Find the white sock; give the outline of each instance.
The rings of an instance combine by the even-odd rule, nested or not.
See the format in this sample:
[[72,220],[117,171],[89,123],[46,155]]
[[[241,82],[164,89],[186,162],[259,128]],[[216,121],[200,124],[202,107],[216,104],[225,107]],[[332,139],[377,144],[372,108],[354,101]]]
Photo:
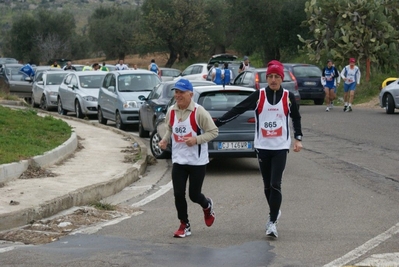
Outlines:
[[349,107],[351,107],[351,103],[349,103]]
[[343,105],[348,106],[348,102],[344,102],[346,103]]

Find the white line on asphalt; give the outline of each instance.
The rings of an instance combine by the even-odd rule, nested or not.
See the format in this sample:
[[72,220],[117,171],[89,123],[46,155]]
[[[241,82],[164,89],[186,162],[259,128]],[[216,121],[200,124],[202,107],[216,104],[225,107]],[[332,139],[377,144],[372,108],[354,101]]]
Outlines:
[[18,247],[22,247],[33,246],[31,245],[16,245],[12,246],[3,248],[0,248],[0,253],[3,253],[14,250],[15,249]]
[[394,235],[399,233],[399,223],[397,223],[397,224],[389,229],[383,233],[371,239],[362,245],[343,256],[323,266],[324,267],[339,267],[349,263],[350,262],[362,256],[372,249],[376,247],[383,242],[390,238]]
[[163,186],[161,186],[161,189],[149,196],[138,202],[132,204],[131,206],[134,207],[140,207],[154,200],[168,192],[171,188],[172,190],[172,183],[170,180],[170,182]]

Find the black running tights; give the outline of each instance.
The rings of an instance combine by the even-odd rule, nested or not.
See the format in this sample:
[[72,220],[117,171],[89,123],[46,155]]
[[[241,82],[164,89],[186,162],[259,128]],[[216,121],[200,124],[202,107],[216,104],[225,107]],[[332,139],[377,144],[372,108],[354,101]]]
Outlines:
[[260,169],[264,184],[264,192],[269,206],[270,212],[270,219],[273,223],[276,221],[280,208],[282,200],[281,185],[282,181],[282,177],[286,164],[288,150],[267,150],[257,149],[257,155]]
[[175,200],[175,204],[177,211],[178,218],[182,221],[188,223],[188,214],[186,196],[185,198],[187,180],[189,180],[189,196],[192,202],[200,204],[204,209],[208,207],[209,202],[201,192],[206,170],[206,165],[197,166],[189,165],[181,165],[174,162],[172,169],[172,178],[174,193]]

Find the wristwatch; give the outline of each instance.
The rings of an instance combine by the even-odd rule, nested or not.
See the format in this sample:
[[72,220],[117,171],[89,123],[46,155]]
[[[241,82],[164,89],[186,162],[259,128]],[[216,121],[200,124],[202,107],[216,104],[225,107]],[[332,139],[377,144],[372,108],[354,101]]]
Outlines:
[[295,138],[296,140],[301,141],[302,141],[302,135],[297,135]]

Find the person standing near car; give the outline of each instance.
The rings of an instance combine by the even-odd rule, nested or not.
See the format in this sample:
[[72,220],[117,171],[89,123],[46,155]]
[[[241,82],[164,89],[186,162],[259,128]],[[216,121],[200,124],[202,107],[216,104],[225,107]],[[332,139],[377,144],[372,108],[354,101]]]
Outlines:
[[248,56],[244,56],[243,61],[240,65],[238,71],[238,73],[240,73],[250,68],[249,61],[249,60]]
[[167,127],[166,132],[159,144],[160,149],[166,149],[168,143],[171,137],[172,153],[172,179],[177,216],[180,221],[180,226],[173,236],[182,238],[191,235],[191,228],[188,216],[188,211],[186,197],[186,189],[187,179],[189,182],[189,196],[192,201],[200,205],[203,210],[205,223],[208,227],[212,226],[215,219],[214,206],[212,199],[204,196],[201,192],[206,170],[206,166],[209,162],[208,149],[208,142],[217,137],[218,133],[218,129],[214,123],[212,117],[203,107],[192,100],[193,94],[193,87],[190,81],[183,79],[179,79],[175,84],[173,89],[176,102],[167,112],[165,118]]
[[106,67],[106,63],[104,62],[103,62],[101,67],[101,71],[107,71],[108,73],[109,69]]
[[21,67],[20,71],[24,73],[30,77],[33,77],[35,74],[35,72],[32,67],[30,62],[28,62],[28,63]]
[[61,66],[56,62],[58,61],[54,61],[52,65],[49,66],[52,68],[61,68]]
[[157,74],[158,76],[159,72],[159,68],[157,64],[155,63],[155,59],[152,59],[150,65],[149,63],[148,70],[149,70]]
[[63,67],[63,70],[72,70],[76,71],[76,68],[72,65],[71,61],[66,62],[68,63]]
[[224,68],[222,73],[223,85],[229,85],[233,79],[233,75],[232,71],[228,68],[228,64],[226,61],[224,64]]
[[219,67],[219,65],[220,64],[216,63],[215,62],[214,67],[212,70],[211,79],[215,84],[220,85],[222,84],[222,71]]
[[339,84],[340,79],[339,78],[339,73],[338,71],[333,64],[332,60],[328,60],[327,62],[327,66],[323,69],[322,73],[321,82],[324,87],[325,95],[326,112],[328,112],[332,107],[333,109],[333,102],[336,97],[336,89]]
[[280,208],[282,200],[282,196],[281,187],[282,177],[286,164],[287,156],[291,146],[290,119],[292,119],[295,139],[293,147],[294,152],[299,152],[302,148],[302,141],[301,118],[295,98],[294,94],[281,87],[284,77],[284,69],[283,64],[276,60],[272,60],[268,64],[266,75],[268,86],[253,93],[222,116],[216,120],[215,124],[219,127],[235,119],[247,110],[254,110],[256,119],[255,130],[254,145],[264,185],[264,193],[270,210],[268,220],[266,224],[266,235],[277,238],[278,234],[276,225],[281,214]]
[[360,84],[360,80],[361,76],[360,69],[355,64],[356,61],[355,58],[350,58],[349,61],[349,65],[346,66],[341,72],[341,77],[344,81],[344,112],[351,112],[352,110],[352,105],[356,88],[356,86]]
[[124,60],[122,59],[120,59],[118,63],[117,65],[116,63],[116,67],[115,70],[127,70],[129,69],[127,65],[125,63],[124,65]]

